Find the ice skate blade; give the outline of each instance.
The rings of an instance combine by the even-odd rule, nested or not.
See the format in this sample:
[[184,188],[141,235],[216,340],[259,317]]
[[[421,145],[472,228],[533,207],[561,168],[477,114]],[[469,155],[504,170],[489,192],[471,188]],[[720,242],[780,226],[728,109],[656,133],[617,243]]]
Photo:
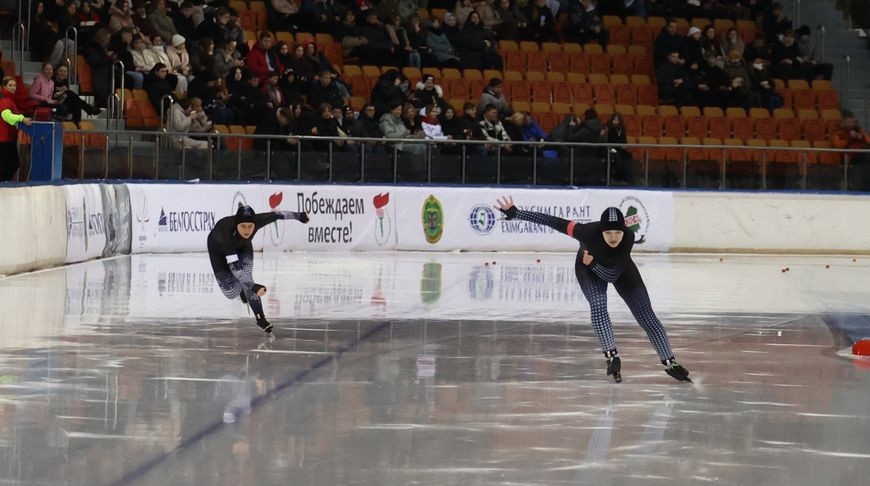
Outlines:
[[621,383],[622,381],[621,373],[614,373],[613,376],[615,383]]

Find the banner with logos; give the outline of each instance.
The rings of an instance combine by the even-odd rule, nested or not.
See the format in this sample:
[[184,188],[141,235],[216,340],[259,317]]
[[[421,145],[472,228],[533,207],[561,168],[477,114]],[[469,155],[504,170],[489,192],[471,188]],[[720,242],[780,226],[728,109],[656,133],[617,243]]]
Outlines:
[[258,211],[282,210],[308,213],[310,220],[305,226],[293,221],[279,221],[260,230],[265,250],[310,250],[319,251],[364,250],[393,250],[397,248],[398,240],[395,207],[396,191],[402,188],[391,187],[349,186],[261,185],[259,206],[252,206]]
[[397,206],[399,237],[399,249],[445,251],[457,250],[502,251],[573,251],[579,247],[576,241],[547,227],[520,220],[506,221],[494,206],[499,197],[511,197],[518,208],[552,215],[580,223],[599,221],[602,212],[608,207],[614,206],[620,208],[626,217],[626,223],[635,233],[635,249],[649,251],[668,251],[673,241],[674,221],[673,198],[671,192],[589,189],[442,188],[437,187],[421,188],[401,190]]
[[670,192],[590,189],[522,189],[463,187],[327,186],[301,185],[178,185],[141,184],[129,186],[132,221],[133,252],[204,252],[208,233],[220,218],[234,214],[239,201],[248,204],[257,212],[280,211],[307,212],[311,221],[306,225],[291,221],[279,221],[259,230],[253,241],[255,250],[367,251],[398,250],[460,251],[464,250],[503,251],[574,251],[577,247],[577,242],[546,227],[523,221],[505,221],[493,206],[499,197],[511,197],[520,209],[542,212],[580,223],[597,222],[603,210],[610,206],[617,206],[624,212],[628,226],[636,233],[636,249],[651,251],[668,251],[673,240],[674,220],[673,198]]
[[[260,185],[192,185],[170,184],[129,184],[132,236],[132,249],[133,253],[158,252],[198,252],[206,250],[206,240],[210,231],[221,218],[234,215],[239,203],[250,204],[258,213],[269,210],[264,204],[259,204]],[[262,232],[253,239],[254,250],[262,249]]]
[[93,184],[64,185],[66,200],[67,248],[66,263],[78,262],[102,256],[106,245],[106,225],[104,216],[102,192],[99,185]]

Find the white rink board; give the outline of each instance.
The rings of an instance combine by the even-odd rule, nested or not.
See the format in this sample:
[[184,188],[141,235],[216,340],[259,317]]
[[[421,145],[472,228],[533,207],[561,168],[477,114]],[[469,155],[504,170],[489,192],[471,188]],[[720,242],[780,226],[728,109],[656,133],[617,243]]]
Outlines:
[[[551,228],[523,221],[506,221],[494,206],[499,197],[512,197],[519,209],[541,212],[581,223],[598,221],[602,212],[609,206],[619,207],[627,217],[627,223],[637,223],[636,250],[668,252],[673,238],[674,222],[673,196],[671,192],[585,189],[447,188],[408,188],[399,192],[399,250],[453,251],[457,250],[484,251],[577,251],[578,243],[564,235],[557,235]],[[428,200],[429,209],[440,205],[443,220],[439,234],[436,208],[423,213]],[[432,226],[427,232],[427,224]]]
[[[207,235],[219,219],[235,213],[239,202],[249,204],[259,211],[256,203],[259,199],[260,185],[190,185],[168,184],[129,184],[132,221],[132,253],[205,251]],[[257,251],[262,249],[262,235],[257,235],[253,242],[254,247]]]
[[67,234],[67,246],[66,263],[79,262],[102,256],[106,245],[106,224],[103,212],[103,198],[99,185],[93,184],[63,185],[66,196]]
[[255,250],[354,251],[416,250],[433,251],[483,250],[488,251],[575,251],[578,243],[567,237],[549,237],[554,230],[521,221],[501,221],[501,213],[492,207],[499,196],[512,196],[520,208],[543,212],[582,223],[596,221],[608,206],[620,207],[637,229],[637,250],[668,251],[673,237],[674,220],[673,197],[670,192],[587,189],[518,189],[443,187],[260,185],[204,185],[130,184],[133,253],[161,252],[166,253],[204,251],[207,234],[219,219],[234,214],[239,201],[246,202],[258,212],[277,210],[306,211],[311,221],[304,227],[293,221],[276,223],[260,230],[253,243]]

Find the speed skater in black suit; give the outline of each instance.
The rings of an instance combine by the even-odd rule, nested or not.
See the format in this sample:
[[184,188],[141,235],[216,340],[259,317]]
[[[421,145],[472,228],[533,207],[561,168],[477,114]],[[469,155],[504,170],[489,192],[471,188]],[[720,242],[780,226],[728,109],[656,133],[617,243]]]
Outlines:
[[640,274],[630,255],[634,242],[634,233],[625,226],[624,216],[618,208],[610,207],[604,211],[599,222],[580,224],[550,215],[517,209],[512,198],[503,198],[495,207],[501,211],[508,220],[518,219],[546,226],[577,239],[580,243],[575,265],[576,277],[590,306],[592,324],[607,361],[607,372],[617,383],[621,382],[621,362],[617,351],[612,324],[607,307],[607,283],[612,283],[627,305],[640,326],[645,330],[663,365],[667,374],[679,381],[691,382],[688,371],[675,361],[666,331],[652,309],[649,296]]
[[266,333],[271,333],[273,326],[264,315],[261,298],[266,292],[266,287],[253,281],[253,252],[252,239],[258,230],[278,220],[295,219],[305,224],[310,220],[305,212],[277,211],[258,214],[249,206],[240,203],[235,215],[221,218],[208,235],[207,244],[210,259],[216,280],[221,290],[228,299],[240,298],[242,302],[250,306],[255,316],[257,325]]

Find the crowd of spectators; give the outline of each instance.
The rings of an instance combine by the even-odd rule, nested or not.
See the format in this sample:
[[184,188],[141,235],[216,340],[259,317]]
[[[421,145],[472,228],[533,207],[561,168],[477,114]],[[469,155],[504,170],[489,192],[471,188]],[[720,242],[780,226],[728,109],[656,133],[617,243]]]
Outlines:
[[669,18],[666,25],[654,42],[654,55],[660,100],[663,104],[728,107],[763,107],[771,110],[783,106],[785,100],[775,91],[774,78],[784,80],[801,79],[809,81],[816,79],[831,80],[834,66],[818,61],[809,26],[803,25],[793,31],[791,23],[784,15],[781,4],[775,3],[759,19],[764,27],[749,46],[745,45],[736,28],[719,33],[711,23],[704,28],[691,27],[686,35],[680,33],[675,18]]
[[[402,67],[502,69],[503,60],[497,49],[499,40],[609,44],[610,34],[601,21],[605,15],[656,15],[669,17],[750,19],[759,27],[757,38],[746,45],[736,29],[720,33],[712,24],[683,33],[671,19],[655,39],[653,53],[661,104],[776,109],[784,100],[775,90],[774,79],[830,79],[834,67],[818,60],[809,26],[793,27],[780,4],[765,0],[434,0],[265,0],[269,31],[260,32],[252,46],[246,42],[239,15],[226,0],[48,0],[34,2],[33,56],[47,63],[30,92],[36,104],[57,106],[57,116],[77,122],[83,112],[96,114],[110,96],[113,62],[121,59],[125,72],[114,72],[114,78],[126,77],[126,86],[144,89],[156,110],[166,94],[180,102],[168,113],[177,129],[207,130],[214,125],[257,125],[256,133],[291,136],[285,143],[271,145],[273,150],[292,150],[297,143],[291,135],[450,140],[584,142],[626,143],[626,129],[618,112],[603,124],[594,109],[566,116],[550,133],[545,133],[529,113],[516,112],[502,90],[502,79],[494,78],[462,106],[449,106],[437,79],[428,74],[414,84],[400,72]],[[293,44],[277,41],[276,32],[328,33],[340,44],[346,63],[398,67],[382,74],[369,93],[357,93],[314,40]],[[92,71],[94,107],[63,87],[68,71],[62,56],[68,47],[63,33],[68,26],[77,26],[85,32],[82,51]],[[628,184],[633,183],[629,153],[619,148],[610,154],[616,161],[614,176]],[[334,144],[338,151],[384,150],[384,142]],[[420,155],[426,145],[407,142],[396,145],[399,151]],[[351,96],[364,96],[368,102],[358,113],[349,107]],[[501,144],[502,154],[527,154],[520,145]],[[207,148],[193,139],[177,141],[189,147]],[[325,149],[327,143],[305,142],[313,150]],[[480,145],[480,153],[493,153],[495,145]],[[432,14],[424,21],[417,10],[427,7]],[[558,158],[560,152],[546,149],[541,156]],[[460,148],[447,144],[439,149],[447,154]],[[601,151],[588,154],[601,158]]]

